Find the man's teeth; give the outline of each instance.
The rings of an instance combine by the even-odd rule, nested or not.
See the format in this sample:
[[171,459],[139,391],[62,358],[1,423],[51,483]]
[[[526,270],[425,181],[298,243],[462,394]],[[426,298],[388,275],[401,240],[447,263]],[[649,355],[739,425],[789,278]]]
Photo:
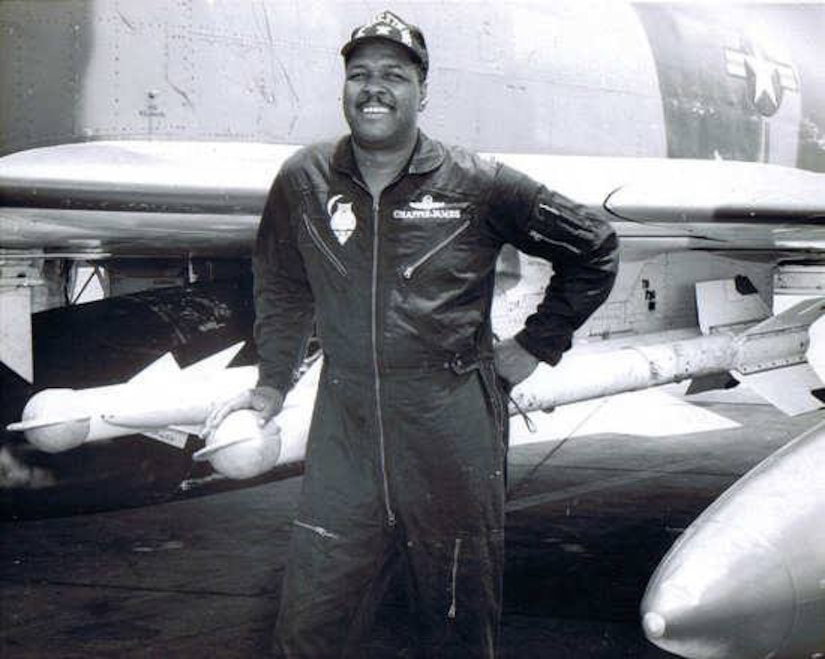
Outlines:
[[385,107],[379,106],[365,106],[362,111],[366,114],[385,114],[389,113],[389,109]]

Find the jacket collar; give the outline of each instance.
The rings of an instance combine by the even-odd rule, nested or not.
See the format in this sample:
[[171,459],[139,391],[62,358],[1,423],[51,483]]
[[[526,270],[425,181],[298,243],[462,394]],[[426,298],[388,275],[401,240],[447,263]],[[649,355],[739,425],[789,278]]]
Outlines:
[[[424,132],[419,130],[417,143],[407,167],[407,174],[422,174],[430,172],[436,169],[443,163],[445,155],[444,147],[438,142],[429,138]],[[362,178],[353,154],[351,134],[340,139],[336,145],[333,155],[332,164],[333,168],[349,175],[358,180]]]

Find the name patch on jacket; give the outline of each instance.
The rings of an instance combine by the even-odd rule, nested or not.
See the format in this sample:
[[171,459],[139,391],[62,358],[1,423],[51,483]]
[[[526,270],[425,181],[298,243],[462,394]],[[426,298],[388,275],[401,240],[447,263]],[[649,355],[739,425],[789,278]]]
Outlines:
[[462,210],[468,205],[465,203],[449,203],[434,200],[431,195],[426,195],[419,201],[411,201],[406,208],[393,210],[393,218],[401,220],[453,220],[462,219]]

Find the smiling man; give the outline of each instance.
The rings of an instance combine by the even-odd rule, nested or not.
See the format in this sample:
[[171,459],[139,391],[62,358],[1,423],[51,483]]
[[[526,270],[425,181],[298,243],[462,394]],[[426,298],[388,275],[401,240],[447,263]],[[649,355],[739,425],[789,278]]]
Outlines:
[[[370,158],[372,152],[392,156],[392,160],[410,155],[417,139],[417,120],[419,111],[424,108],[426,97],[426,84],[423,71],[406,52],[405,48],[392,41],[374,39],[359,49],[349,44],[344,91],[344,114],[351,128],[355,146],[359,151],[356,156],[360,165],[362,157]],[[404,163],[400,162],[395,168],[395,175]]]
[[[428,51],[421,31],[388,11],[355,31],[342,50],[346,70],[342,106],[352,134],[336,142],[308,146],[285,163],[274,182],[262,217],[254,260],[257,345],[260,357],[260,385],[215,413],[212,426],[234,409],[252,406],[266,422],[279,411],[314,325],[324,351],[324,363],[306,456],[305,472],[276,629],[276,655],[287,657],[364,656],[361,644],[392,571],[403,566],[416,623],[416,644],[423,656],[494,657],[497,649],[502,585],[507,403],[501,383],[516,384],[529,375],[540,359],[555,365],[570,346],[572,334],[608,296],[617,268],[617,240],[609,225],[584,213],[577,205],[514,170],[428,138],[417,127],[427,100]],[[555,271],[544,300],[517,336],[494,344],[490,318],[496,258],[505,243],[552,261]]]

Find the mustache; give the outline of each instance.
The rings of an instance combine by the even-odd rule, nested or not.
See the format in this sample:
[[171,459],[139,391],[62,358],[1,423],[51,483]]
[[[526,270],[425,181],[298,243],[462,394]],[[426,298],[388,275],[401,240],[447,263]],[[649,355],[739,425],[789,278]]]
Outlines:
[[356,107],[360,109],[369,104],[378,104],[393,110],[395,105],[391,98],[382,92],[361,92],[356,99]]

